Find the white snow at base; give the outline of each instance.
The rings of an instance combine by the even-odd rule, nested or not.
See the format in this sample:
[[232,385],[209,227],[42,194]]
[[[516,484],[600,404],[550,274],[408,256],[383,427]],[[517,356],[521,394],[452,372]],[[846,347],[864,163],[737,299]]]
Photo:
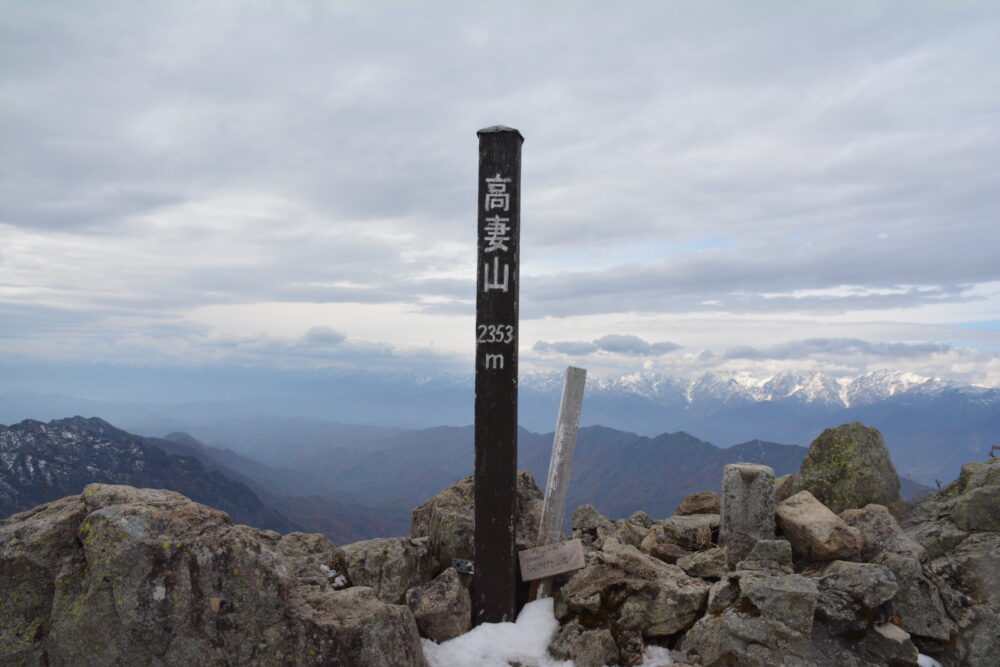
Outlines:
[[943,667],[942,663],[928,656],[922,654],[918,654],[918,658],[917,662],[920,667]]
[[[484,623],[465,634],[440,644],[426,639],[422,640],[424,654],[431,667],[509,667],[510,662],[517,661],[525,667],[575,667],[574,662],[554,660],[547,652],[547,646],[558,629],[559,624],[554,615],[552,598],[544,598],[525,605],[515,623]],[[667,649],[660,647],[650,647],[644,655],[644,663],[639,667],[657,667],[671,662]]]

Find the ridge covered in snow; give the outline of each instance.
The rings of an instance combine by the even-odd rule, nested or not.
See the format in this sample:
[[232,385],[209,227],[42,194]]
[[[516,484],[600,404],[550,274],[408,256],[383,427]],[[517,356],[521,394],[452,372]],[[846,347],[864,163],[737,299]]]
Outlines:
[[[689,405],[705,401],[729,403],[791,400],[800,402],[840,407],[854,407],[870,404],[903,394],[929,396],[951,389],[973,395],[998,391],[902,371],[885,369],[854,377],[840,377],[820,372],[787,372],[761,376],[744,373],[708,373],[688,379],[654,373],[638,372],[614,378],[590,379],[587,391],[608,394],[638,395],[656,402],[674,405]],[[522,379],[522,387],[545,391],[558,381],[558,374],[529,374]]]

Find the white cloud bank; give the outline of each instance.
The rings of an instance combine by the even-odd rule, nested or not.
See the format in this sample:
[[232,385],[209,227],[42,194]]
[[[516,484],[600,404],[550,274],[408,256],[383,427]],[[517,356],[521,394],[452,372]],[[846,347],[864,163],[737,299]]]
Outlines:
[[5,2],[0,13],[0,351],[5,361],[116,360],[151,364],[384,365],[468,367],[473,342],[475,129],[499,122],[519,128],[526,137],[523,172],[522,367],[551,368],[567,360],[607,374],[645,367],[688,374],[710,368],[778,370],[792,366],[858,373],[889,360],[905,369],[1000,386],[1000,173],[994,166],[1000,150],[1000,7],[992,3],[587,3],[511,3],[501,15],[488,3],[100,3],[81,13],[74,2]]

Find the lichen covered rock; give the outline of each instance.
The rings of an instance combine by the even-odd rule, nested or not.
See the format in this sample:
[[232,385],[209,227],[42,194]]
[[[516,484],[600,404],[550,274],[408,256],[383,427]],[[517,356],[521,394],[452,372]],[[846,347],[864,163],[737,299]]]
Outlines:
[[780,487],[779,501],[805,490],[813,494],[817,499],[836,513],[874,503],[886,506],[894,510],[900,506],[900,482],[881,433],[876,429],[855,422],[823,431],[812,443],[804,460],[791,480]]

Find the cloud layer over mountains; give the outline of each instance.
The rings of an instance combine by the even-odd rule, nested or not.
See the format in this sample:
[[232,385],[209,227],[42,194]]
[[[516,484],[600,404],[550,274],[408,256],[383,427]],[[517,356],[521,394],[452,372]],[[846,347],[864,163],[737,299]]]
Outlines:
[[545,370],[571,362],[608,375],[637,368],[689,375],[709,370],[771,372],[793,368],[853,374],[894,363],[914,372],[1000,386],[1000,175],[995,166],[1000,149],[1000,7],[990,3],[534,3],[423,3],[100,3],[81,12],[74,2],[6,3],[0,9],[0,302],[0,352],[6,360],[45,362],[113,361],[135,364],[471,368],[474,293],[476,128],[502,122],[524,133],[521,366]]

